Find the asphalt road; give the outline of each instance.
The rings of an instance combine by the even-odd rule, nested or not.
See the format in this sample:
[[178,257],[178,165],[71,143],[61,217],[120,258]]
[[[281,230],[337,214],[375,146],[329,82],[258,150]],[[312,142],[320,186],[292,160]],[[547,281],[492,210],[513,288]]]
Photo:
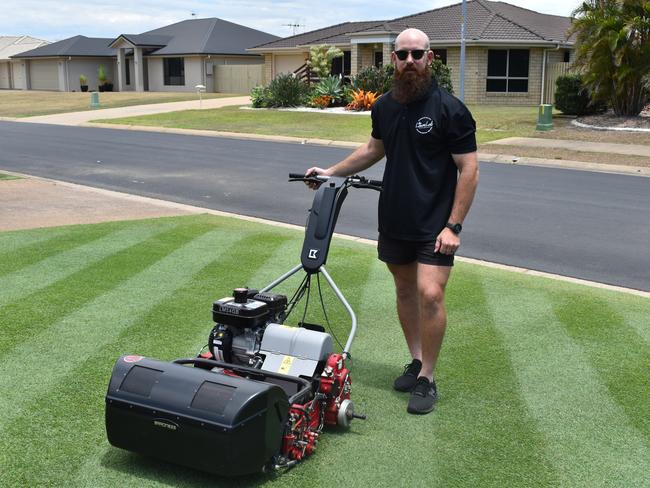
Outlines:
[[[106,129],[0,122],[0,168],[35,175],[291,223],[303,224],[313,196],[302,184],[286,182],[288,172],[300,172],[313,163],[326,166],[344,157],[350,150],[316,146]],[[477,197],[464,227],[459,255],[649,291],[650,287],[650,178],[556,169],[483,163],[481,167],[481,180]],[[337,231],[376,239],[376,191],[352,189],[342,210]],[[380,180],[384,164],[380,163],[365,174]]]

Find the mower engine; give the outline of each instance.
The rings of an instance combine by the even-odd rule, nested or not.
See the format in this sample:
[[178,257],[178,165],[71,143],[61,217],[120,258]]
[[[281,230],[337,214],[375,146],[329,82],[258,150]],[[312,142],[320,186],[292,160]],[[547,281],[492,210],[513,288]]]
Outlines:
[[208,347],[213,358],[224,362],[255,367],[260,360],[259,352],[262,339],[266,326],[271,323],[282,323],[285,317],[287,302],[287,296],[270,293],[259,293],[256,289],[238,288],[233,291],[233,297],[223,298],[214,302],[212,311],[213,319],[216,324],[210,333],[208,341]]

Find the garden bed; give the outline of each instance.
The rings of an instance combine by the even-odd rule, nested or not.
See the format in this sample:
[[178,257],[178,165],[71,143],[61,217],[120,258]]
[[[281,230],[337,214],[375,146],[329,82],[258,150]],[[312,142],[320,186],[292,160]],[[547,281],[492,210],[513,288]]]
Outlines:
[[639,116],[616,116],[613,112],[609,111],[603,114],[585,116],[577,118],[577,122],[597,127],[602,127],[624,129],[646,129],[650,131],[650,106],[647,106],[641,113]]

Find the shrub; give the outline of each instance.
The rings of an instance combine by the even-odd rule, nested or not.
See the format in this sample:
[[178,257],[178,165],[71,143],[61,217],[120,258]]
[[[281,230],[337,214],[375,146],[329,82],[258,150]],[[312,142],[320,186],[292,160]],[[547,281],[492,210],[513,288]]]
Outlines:
[[269,107],[268,93],[266,88],[262,86],[256,86],[252,88],[250,95],[253,108],[265,108]]
[[87,84],[87,78],[84,74],[80,74],[79,77],[80,85],[84,86],[85,85]]
[[589,93],[583,84],[582,76],[576,74],[559,76],[556,81],[555,103],[555,107],[559,110],[568,115],[586,115],[604,111],[605,107],[599,103],[593,103]]
[[98,69],[97,70],[97,76],[99,83],[103,85],[107,82],[107,77],[106,73],[105,68],[103,65],[99,65]]
[[375,102],[379,97],[381,95],[375,92],[370,92],[362,90],[353,90],[352,95],[352,100],[346,107],[347,110],[361,111],[370,110]]
[[315,88],[314,92],[316,96],[326,96],[330,98],[331,103],[335,104],[342,101],[344,96],[344,91],[340,76],[336,76],[327,76],[329,77],[322,78]]
[[431,65],[432,75],[437,81],[438,85],[446,90],[451,94],[454,94],[453,85],[451,79],[451,69],[440,60],[438,59],[434,59]]
[[322,44],[323,45],[313,46],[310,48],[310,52],[307,64],[310,68],[319,78],[324,77],[329,75],[331,71],[332,59],[343,56],[343,51],[333,46]]
[[306,84],[296,77],[291,74],[281,74],[271,81],[266,90],[266,97],[269,107],[292,107],[307,104],[309,97],[309,89]]
[[331,97],[327,95],[318,95],[314,97],[313,97],[311,101],[311,103],[314,107],[318,108],[323,109],[328,107],[332,101]]
[[[370,91],[382,94],[390,90],[392,87],[394,76],[394,67],[391,63],[381,68],[377,68],[373,66],[365,68],[358,73],[352,80],[351,86],[355,90],[359,90]],[[434,59],[430,67],[432,72],[432,76],[437,80],[439,86],[443,88],[452,94],[454,93],[453,86],[451,79],[451,69],[438,59]]]
[[352,78],[351,85],[353,90],[360,90],[374,92],[382,94],[391,89],[393,81],[394,66],[388,65],[383,68],[378,68],[374,66],[367,67],[361,70],[357,75]]

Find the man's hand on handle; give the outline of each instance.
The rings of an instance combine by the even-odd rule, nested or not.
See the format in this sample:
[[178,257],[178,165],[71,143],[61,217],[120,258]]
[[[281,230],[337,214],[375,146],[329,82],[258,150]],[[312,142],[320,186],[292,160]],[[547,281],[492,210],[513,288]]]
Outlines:
[[[331,176],[329,169],[325,169],[318,167],[312,167],[307,169],[305,173],[305,177],[316,175]],[[315,190],[321,185],[319,183],[308,181],[304,183],[311,189]]]

